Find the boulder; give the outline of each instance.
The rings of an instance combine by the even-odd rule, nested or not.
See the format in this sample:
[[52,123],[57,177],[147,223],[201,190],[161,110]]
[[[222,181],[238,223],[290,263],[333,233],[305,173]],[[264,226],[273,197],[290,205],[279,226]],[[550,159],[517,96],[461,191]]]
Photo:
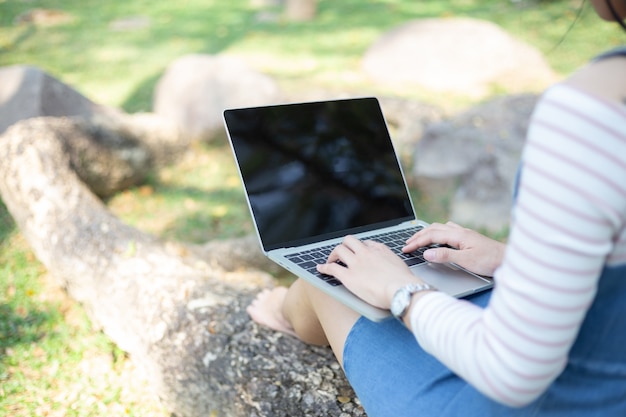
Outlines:
[[36,118],[48,118],[51,129],[58,129],[58,134],[65,137],[65,150],[82,181],[88,184],[98,197],[107,198],[123,189],[143,183],[151,170],[172,163],[186,152],[189,144],[174,124],[151,113],[127,114],[120,110],[95,103],[68,85],[36,67],[18,65],[0,69],[0,134],[19,121]]
[[421,192],[433,199],[441,199],[443,195],[452,199],[449,205],[449,219],[467,226],[499,232],[509,224],[512,199],[512,190],[530,117],[538,96],[530,94],[497,98],[466,111],[448,120],[428,126],[415,151],[413,175]]
[[48,116],[58,117],[63,116],[75,116],[87,119],[93,118],[97,115],[105,117],[114,117],[118,112],[114,109],[94,103],[73,88],[36,67],[24,65],[8,66],[0,69],[0,134],[13,124],[21,120],[35,117]]
[[379,101],[395,147],[405,170],[410,169],[413,159],[413,155],[415,147],[422,137],[425,128],[429,125],[440,121],[444,118],[445,114],[443,110],[437,106],[415,100],[388,96],[379,97]]
[[382,35],[367,51],[362,62],[364,70],[375,82],[404,89],[412,85],[426,90],[463,95],[478,98],[485,97],[496,88],[502,88],[510,92],[526,92],[544,88],[555,80],[554,73],[537,50],[511,36],[498,26],[490,22],[467,18],[413,20]]
[[219,132],[223,131],[222,113],[225,108],[262,105],[276,102],[279,98],[279,87],[270,77],[253,70],[240,61],[231,57],[200,54],[192,54],[181,57],[170,64],[156,86],[153,105],[155,113],[176,123],[184,134],[195,140],[210,140]]

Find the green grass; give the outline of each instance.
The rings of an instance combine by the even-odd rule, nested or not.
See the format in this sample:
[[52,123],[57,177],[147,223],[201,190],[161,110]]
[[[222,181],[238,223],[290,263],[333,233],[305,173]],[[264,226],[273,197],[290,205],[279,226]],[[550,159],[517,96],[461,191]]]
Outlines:
[[[274,77],[285,88],[300,92],[312,87],[358,92],[369,88],[358,75],[360,59],[367,47],[385,31],[413,19],[463,16],[493,21],[520,39],[538,48],[557,72],[565,76],[604,49],[623,42],[624,37],[617,27],[602,24],[591,10],[585,10],[574,25],[581,2],[577,0],[521,0],[376,0],[319,0],[318,18],[305,24],[265,18],[278,10],[257,10],[250,7],[250,0],[112,1],[80,0],[0,0],[0,65],[25,64],[38,66],[78,89],[94,101],[135,112],[151,110],[152,90],[166,66],[179,56],[190,53],[227,54],[240,56],[254,67]],[[71,415],[167,416],[147,392],[147,382],[132,369],[132,363],[90,324],[83,310],[56,288],[15,226],[5,206],[0,203],[0,416]],[[133,226],[165,238],[197,243],[251,233],[252,228],[230,153],[222,137],[213,144],[195,144],[188,158],[153,175],[146,185],[120,193],[107,202],[111,210]],[[16,18],[34,7],[59,10],[67,20],[58,24],[16,24]],[[424,201],[423,217],[432,221],[445,221],[445,195],[441,201]],[[150,24],[131,30],[114,30],[115,21],[139,17]],[[404,93],[441,105],[451,105],[448,97],[438,98],[419,92]]]
[[108,203],[109,208],[128,223],[140,229],[167,239],[195,243],[203,243],[211,240],[238,237],[253,233],[253,228],[239,179],[229,147],[224,142],[219,140],[211,144],[199,143],[193,145],[190,154],[176,165],[165,168],[151,178],[146,185],[125,191],[113,197]]
[[120,350],[104,335],[94,330],[81,307],[67,298],[46,274],[44,269],[28,248],[24,239],[15,229],[4,206],[0,204],[0,335],[0,415],[14,417],[37,416],[148,416],[163,417],[167,414],[150,395],[147,383]]

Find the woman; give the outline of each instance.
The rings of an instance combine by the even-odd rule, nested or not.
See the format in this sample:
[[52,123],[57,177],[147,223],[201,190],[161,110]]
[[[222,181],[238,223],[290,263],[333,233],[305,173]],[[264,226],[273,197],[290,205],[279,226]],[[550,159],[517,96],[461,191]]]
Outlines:
[[[460,301],[424,286],[413,287],[402,306],[402,288],[422,282],[383,245],[348,236],[333,251],[326,264],[317,266],[320,272],[336,276],[350,290],[376,306],[389,309],[394,301],[398,319],[373,324],[299,279],[288,289],[280,287],[260,294],[247,311],[255,321],[314,344],[330,344],[369,416],[487,416],[626,415],[626,218],[626,47],[601,57],[564,82],[549,89],[538,104],[532,118],[522,162],[511,231],[507,246],[452,223],[431,225],[407,241],[405,252],[433,243],[447,244],[456,249],[442,248],[428,250],[425,255],[430,262],[454,262],[476,273],[495,276],[495,290]],[[621,23],[626,16],[626,0],[590,0],[601,18]]]

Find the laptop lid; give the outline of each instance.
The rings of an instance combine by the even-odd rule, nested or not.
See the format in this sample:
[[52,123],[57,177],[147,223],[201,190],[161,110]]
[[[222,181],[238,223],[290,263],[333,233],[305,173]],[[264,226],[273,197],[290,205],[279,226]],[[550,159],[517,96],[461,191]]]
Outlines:
[[394,225],[416,219],[404,177],[377,98],[354,98],[348,99],[267,106],[224,110],[224,120],[252,215],[264,252],[280,248],[297,246]]

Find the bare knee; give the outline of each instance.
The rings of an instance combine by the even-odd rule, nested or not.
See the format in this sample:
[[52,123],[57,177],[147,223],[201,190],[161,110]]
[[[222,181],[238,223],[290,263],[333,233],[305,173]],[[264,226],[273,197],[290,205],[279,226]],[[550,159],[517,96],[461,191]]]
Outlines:
[[297,280],[288,291],[294,293],[287,297],[283,305],[283,313],[292,324],[299,338],[308,343],[319,345],[330,345],[339,362],[343,365],[343,350],[347,336],[360,316],[356,312],[322,291],[302,280]]

